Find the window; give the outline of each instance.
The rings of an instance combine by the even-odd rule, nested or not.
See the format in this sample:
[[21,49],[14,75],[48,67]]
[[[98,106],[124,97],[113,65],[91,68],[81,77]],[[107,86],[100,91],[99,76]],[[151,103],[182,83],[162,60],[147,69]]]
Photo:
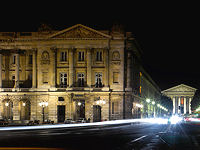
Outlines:
[[29,74],[28,76],[28,80],[32,80],[32,74]]
[[16,55],[13,55],[13,58],[12,63],[15,64],[16,64]]
[[82,73],[78,73],[78,85],[79,87],[83,87],[84,85],[84,74]]
[[62,97],[58,97],[58,101],[64,101],[64,98]]
[[43,83],[48,83],[48,73],[47,72],[43,72],[42,74],[43,78]]
[[95,76],[95,87],[102,87],[103,86],[102,81],[102,73],[96,73]]
[[29,64],[32,64],[33,60],[33,55],[29,55]]
[[113,83],[118,83],[119,82],[118,79],[119,73],[117,72],[113,72]]
[[60,85],[62,88],[67,87],[67,73],[61,73],[60,76]]
[[119,112],[119,103],[117,102],[112,102],[112,114],[120,113]]
[[78,52],[78,61],[84,61],[84,53],[85,52],[82,51]]
[[12,78],[12,81],[15,81],[15,76],[13,74]]
[[97,51],[96,54],[96,61],[102,61],[102,51]]
[[60,61],[67,61],[67,52],[61,52],[60,57]]

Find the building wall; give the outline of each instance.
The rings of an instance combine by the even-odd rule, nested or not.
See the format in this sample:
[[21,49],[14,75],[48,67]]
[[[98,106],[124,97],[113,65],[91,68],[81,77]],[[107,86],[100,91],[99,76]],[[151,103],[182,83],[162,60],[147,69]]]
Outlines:
[[[130,32],[122,32],[119,28],[115,28],[111,31],[101,32],[82,25],[76,25],[61,31],[53,31],[49,33],[45,31],[41,32],[16,33],[10,32],[4,33],[0,33],[0,53],[1,57],[0,62],[2,64],[0,70],[0,90],[1,98],[0,103],[1,109],[1,113],[0,117],[5,117],[5,113],[13,113],[12,120],[21,120],[21,114],[25,112],[26,103],[30,102],[30,120],[43,120],[43,113],[45,118],[57,122],[59,114],[60,106],[65,106],[65,119],[78,119],[77,112],[85,108],[85,118],[89,118],[94,121],[94,115],[100,110],[96,109],[96,105],[100,108],[101,120],[109,120],[129,118],[133,118],[134,114],[133,109],[133,103],[140,97],[139,92],[140,83],[139,72],[139,68],[136,59],[140,59],[139,50],[135,44],[135,40]],[[97,79],[95,77],[97,72],[102,74],[102,87],[96,88]],[[84,73],[84,87],[78,86],[78,73]],[[61,85],[61,73],[67,73],[67,85]],[[102,61],[96,61],[97,52],[101,52],[102,56]],[[44,108],[44,113],[42,107],[38,105],[41,102],[48,102],[48,106]],[[79,52],[84,52],[84,60],[79,62]],[[63,52],[66,52],[66,60],[62,62],[61,58]],[[59,97],[63,97],[65,101],[58,101]],[[10,109],[11,103],[14,103]],[[81,102],[79,107],[79,102]]]

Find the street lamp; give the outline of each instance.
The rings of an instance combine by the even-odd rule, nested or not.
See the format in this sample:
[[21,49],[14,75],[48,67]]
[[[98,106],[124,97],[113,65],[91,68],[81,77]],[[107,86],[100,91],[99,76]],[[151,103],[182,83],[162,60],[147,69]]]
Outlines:
[[44,114],[44,108],[48,106],[48,102],[40,102],[39,105],[40,106],[42,107],[43,120],[43,124],[44,122],[45,117]]
[[96,103],[97,105],[102,104],[106,104],[106,101],[104,100],[97,100]]

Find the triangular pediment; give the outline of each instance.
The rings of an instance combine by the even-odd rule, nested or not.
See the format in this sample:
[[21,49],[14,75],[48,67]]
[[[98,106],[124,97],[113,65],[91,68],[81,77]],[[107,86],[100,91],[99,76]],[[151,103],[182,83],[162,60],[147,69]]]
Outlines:
[[108,35],[93,29],[80,24],[76,24],[78,25],[75,25],[71,27],[55,33],[49,36],[49,38],[61,38],[78,39],[87,39],[98,38],[98,39],[102,38],[106,39],[104,38],[110,38],[112,37]]
[[192,90],[194,93],[197,89],[190,86],[184,84],[180,84],[180,85],[167,89],[163,91],[162,92],[162,93],[169,92],[191,92]]

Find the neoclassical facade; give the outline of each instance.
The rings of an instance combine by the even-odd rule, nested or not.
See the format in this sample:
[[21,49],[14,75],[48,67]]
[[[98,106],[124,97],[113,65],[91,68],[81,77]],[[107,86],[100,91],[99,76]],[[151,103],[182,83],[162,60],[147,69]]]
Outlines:
[[190,86],[188,86],[184,84],[180,84],[180,85],[167,89],[161,92],[165,95],[171,98],[173,102],[173,114],[191,114],[191,102],[195,93],[197,89]]
[[62,122],[66,119],[71,119],[76,120],[80,118],[90,118],[91,121],[95,121],[119,119],[147,117],[152,115],[157,116],[155,113],[156,106],[147,104],[146,99],[150,99],[158,104],[160,99],[160,90],[151,78],[141,66],[141,58],[142,52],[137,43],[133,37],[131,32],[125,32],[121,30],[119,26],[114,26],[111,31],[98,31],[83,25],[78,24],[60,31],[47,30],[48,28],[42,28],[36,32],[0,32],[0,118],[4,118],[15,121],[32,120],[44,120],[49,119],[55,122]]
[[135,76],[133,65],[140,53],[135,42],[135,40],[130,32],[123,32],[117,26],[110,31],[98,31],[83,25],[78,24],[60,31],[40,30],[37,32],[0,32],[0,118],[6,118],[12,120],[43,120],[49,119],[58,122],[62,122],[66,119],[90,118],[93,121],[108,120],[128,118],[133,118],[133,102],[135,97],[139,91],[139,85],[134,84],[137,79]]

